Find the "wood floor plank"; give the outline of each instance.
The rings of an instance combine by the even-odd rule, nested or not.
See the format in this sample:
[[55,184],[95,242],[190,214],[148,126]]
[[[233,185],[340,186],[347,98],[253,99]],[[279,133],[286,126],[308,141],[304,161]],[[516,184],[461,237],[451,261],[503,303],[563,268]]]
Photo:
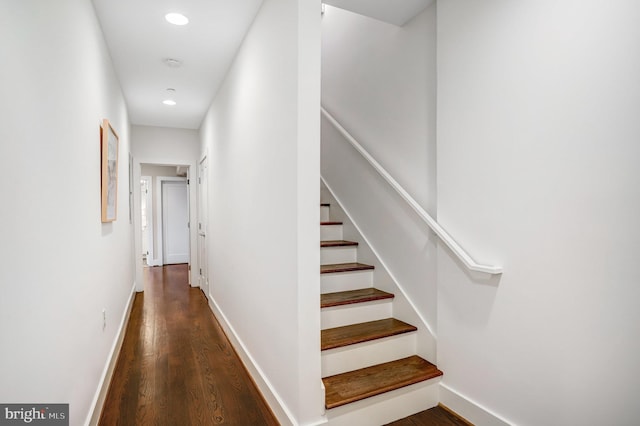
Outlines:
[[386,425],[387,426],[473,426],[473,424],[458,416],[442,406],[438,406],[393,422]]
[[325,308],[344,305],[394,298],[393,294],[379,290],[372,287],[355,290],[321,294],[321,308]]
[[176,425],[181,424],[204,425],[235,424],[274,425],[278,423],[214,317],[201,290],[188,286],[187,265],[173,265],[164,267],[145,268],[145,292],[136,295],[123,344],[101,416],[99,425]]
[[321,248],[340,247],[358,246],[359,244],[360,243],[354,241],[340,240],[324,240],[320,242],[321,246]]
[[321,350],[327,350],[378,339],[411,332],[418,329],[414,326],[393,318],[384,319],[349,325],[345,326],[327,329],[321,331]]
[[334,264],[320,265],[320,273],[322,274],[344,272],[361,271],[374,269],[374,266],[360,263],[356,262],[352,262],[348,263]]
[[325,398],[325,404],[327,409],[333,408],[410,385],[441,376],[442,372],[434,365],[415,355],[406,358],[353,371],[328,377],[322,379],[326,389]]

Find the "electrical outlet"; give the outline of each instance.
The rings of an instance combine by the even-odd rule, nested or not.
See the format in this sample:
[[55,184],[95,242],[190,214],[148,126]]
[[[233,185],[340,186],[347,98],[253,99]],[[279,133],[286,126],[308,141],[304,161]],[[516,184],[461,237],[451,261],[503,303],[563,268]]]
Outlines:
[[103,333],[106,327],[106,308],[103,308],[102,312],[103,324],[102,329],[103,331]]

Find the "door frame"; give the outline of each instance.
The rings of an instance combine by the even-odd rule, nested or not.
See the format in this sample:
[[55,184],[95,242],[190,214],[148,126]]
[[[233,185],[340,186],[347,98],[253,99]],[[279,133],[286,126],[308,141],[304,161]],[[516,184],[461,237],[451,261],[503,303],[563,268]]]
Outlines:
[[[197,223],[196,231],[198,264],[199,269],[198,278],[198,284],[208,300],[211,299],[209,284],[208,263],[207,259],[209,250],[207,226],[208,227],[208,170],[208,156],[205,154],[198,163],[197,170],[197,196],[198,198],[196,219]],[[203,163],[205,169],[203,172]]]
[[[151,176],[141,176],[139,181],[146,181],[148,186],[148,190],[147,194],[141,194],[141,200],[145,197],[145,201],[147,213],[147,245],[148,249],[147,258],[147,266],[154,266],[155,264],[154,242],[153,231],[154,224],[153,223],[153,213],[155,209],[153,205],[153,180]],[[144,231],[142,231],[142,240],[145,239]],[[140,216],[140,221],[142,220],[141,213],[141,208],[139,212]]]
[[[184,181],[186,184],[189,179],[181,177],[176,177],[156,176],[156,187],[159,195],[156,198],[156,218],[157,220],[156,227],[157,245],[158,251],[156,259],[158,267],[164,265],[164,243],[163,238],[164,226],[162,202],[163,202],[163,182],[168,181]],[[190,201],[189,186],[187,183],[187,208],[189,208]],[[189,247],[191,247],[191,234],[189,231]],[[191,265],[191,252],[190,254],[189,265]]]

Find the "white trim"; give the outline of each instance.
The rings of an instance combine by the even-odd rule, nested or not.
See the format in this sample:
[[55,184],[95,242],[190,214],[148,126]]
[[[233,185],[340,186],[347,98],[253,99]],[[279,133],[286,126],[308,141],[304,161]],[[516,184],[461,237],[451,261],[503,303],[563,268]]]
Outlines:
[[107,394],[119,354],[124,340],[126,328],[128,324],[136,292],[136,283],[134,282],[131,291],[128,302],[120,322],[118,331],[110,352],[97,389],[92,402],[90,410],[84,424],[87,425],[97,425],[99,421]]
[[515,426],[514,423],[510,422],[481,405],[457,392],[445,384],[440,381],[440,402],[445,406],[465,419],[475,424],[486,426]]
[[[297,425],[295,418],[290,411],[264,373],[255,361],[240,338],[238,336],[230,323],[213,298],[209,298],[209,305],[214,314],[239,357],[281,425]],[[317,425],[322,423],[313,423]]]
[[[148,185],[148,191],[145,197],[147,212],[147,217],[148,239],[147,244],[148,248],[147,261],[148,266],[155,266],[155,258],[153,228],[153,212],[155,207],[153,205],[153,180],[151,176],[140,176],[140,181],[145,180]],[[141,209],[136,213],[141,215]],[[141,199],[142,201],[143,194],[141,194]],[[143,234],[141,238],[145,238]]]
[[[196,174],[197,178],[196,185],[196,193],[197,195],[195,233],[196,237],[196,254],[198,261],[198,284],[201,289],[206,287],[205,296],[208,300],[211,299],[209,284],[208,259],[199,259],[201,254],[201,236],[204,235],[205,254],[208,258],[209,246],[207,237],[208,219],[207,215],[209,211],[209,181],[208,148],[198,162],[196,166]],[[205,197],[202,193],[202,183],[203,175],[201,170],[202,164],[206,161],[207,163],[206,176],[203,176],[207,184]],[[201,217],[203,209],[202,205],[206,199],[207,204],[205,207],[205,214]],[[200,272],[204,267],[205,275],[203,276]],[[201,265],[201,260],[207,265]],[[201,223],[204,229],[200,229]]]
[[[187,179],[182,177],[178,177],[156,176],[156,182],[158,194],[156,198],[156,216],[157,220],[156,227],[157,243],[158,253],[154,260],[154,263],[159,266],[164,265],[164,258],[163,235],[164,230],[162,202],[163,197],[162,193],[163,189],[162,181],[183,181],[186,183]],[[188,205],[191,201],[190,200],[191,195],[188,187],[187,189],[188,199]],[[191,249],[191,233],[189,230],[189,235],[190,241],[189,246]],[[192,255],[190,251],[189,256],[189,262],[190,266]]]
[[[192,258],[193,254],[191,250],[192,248],[192,235],[191,228],[192,224],[191,215],[191,193],[190,189],[191,175],[191,168],[187,165],[186,172],[187,177],[185,182],[186,186],[187,198],[187,218],[189,243],[188,254],[188,283],[190,287],[194,286],[193,284],[191,271],[192,265]],[[177,166],[178,171],[184,166]],[[200,287],[198,284],[196,287]]]
[[504,271],[501,266],[483,265],[476,263],[466,251],[408,194],[408,193],[356,140],[351,135],[351,134],[338,123],[336,119],[332,116],[321,106],[321,112],[329,121],[345,138],[370,164],[387,182],[409,205],[418,215],[470,270],[492,274],[500,274]]

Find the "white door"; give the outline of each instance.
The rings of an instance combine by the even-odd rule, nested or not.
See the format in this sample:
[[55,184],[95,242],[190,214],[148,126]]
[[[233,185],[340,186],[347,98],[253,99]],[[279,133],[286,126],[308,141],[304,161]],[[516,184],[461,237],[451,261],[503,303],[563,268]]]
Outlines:
[[198,250],[199,278],[199,284],[206,297],[210,299],[209,292],[208,271],[207,248],[207,242],[206,238],[207,234],[208,188],[207,160],[206,156],[200,163],[198,169]]
[[188,189],[186,181],[162,181],[162,199],[163,245],[163,263],[168,264],[189,263],[189,249],[188,208]]

